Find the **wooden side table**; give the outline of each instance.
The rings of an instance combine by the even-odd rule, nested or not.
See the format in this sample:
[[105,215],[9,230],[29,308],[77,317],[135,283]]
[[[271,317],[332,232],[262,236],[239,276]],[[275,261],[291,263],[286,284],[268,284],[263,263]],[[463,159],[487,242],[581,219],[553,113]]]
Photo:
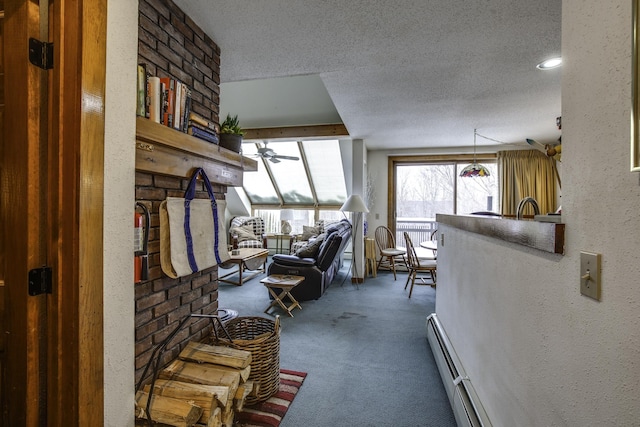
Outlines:
[[376,258],[376,253],[375,240],[372,238],[365,238],[365,276],[372,275],[373,277],[377,277]]
[[[268,255],[268,250],[257,248],[239,248],[237,254],[231,254],[229,260],[221,267],[226,268],[232,267],[234,264],[238,265],[238,280],[234,281],[227,278],[237,272],[234,271],[218,277],[218,281],[229,283],[240,286],[246,281],[266,271],[266,263]],[[243,271],[250,270],[254,272],[248,276],[243,277]]]
[[[276,275],[271,275],[259,281],[264,284],[274,299],[268,307],[264,311],[266,314],[274,306],[279,305],[282,309],[286,311],[289,316],[293,317],[291,310],[296,308],[303,309],[299,303],[291,294],[291,290],[304,281],[304,277],[300,276],[282,275],[278,274]],[[287,306],[283,299],[288,297],[291,302],[291,305]],[[281,290],[278,294],[277,290]]]

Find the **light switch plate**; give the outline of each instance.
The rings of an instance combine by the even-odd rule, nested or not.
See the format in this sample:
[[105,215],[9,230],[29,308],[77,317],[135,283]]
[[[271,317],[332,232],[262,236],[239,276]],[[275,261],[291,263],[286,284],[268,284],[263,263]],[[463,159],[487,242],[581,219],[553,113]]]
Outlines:
[[599,301],[601,297],[601,254],[586,252],[581,252],[580,257],[580,290],[581,294]]

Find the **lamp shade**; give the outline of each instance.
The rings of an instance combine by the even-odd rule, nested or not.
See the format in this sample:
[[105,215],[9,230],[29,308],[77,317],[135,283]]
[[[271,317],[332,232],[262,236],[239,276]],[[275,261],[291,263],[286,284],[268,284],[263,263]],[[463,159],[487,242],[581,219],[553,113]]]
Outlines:
[[488,169],[483,165],[476,163],[476,143],[477,129],[474,129],[474,142],[473,163],[467,166],[460,172],[459,177],[489,177],[490,173]]
[[293,209],[284,209],[280,211],[280,219],[283,220],[290,220],[294,219],[294,213]]
[[340,209],[340,211],[351,212],[357,212],[368,213],[369,211],[365,204],[360,195],[353,194],[349,197]]
[[490,171],[483,165],[474,162],[463,169],[460,173],[460,177],[486,177],[490,176]]

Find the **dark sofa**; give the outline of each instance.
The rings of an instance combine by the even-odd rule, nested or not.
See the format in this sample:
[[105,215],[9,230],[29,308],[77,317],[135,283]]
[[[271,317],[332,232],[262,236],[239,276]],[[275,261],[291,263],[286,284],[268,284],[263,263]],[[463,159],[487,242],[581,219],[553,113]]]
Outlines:
[[272,262],[268,268],[268,275],[275,274],[296,275],[305,277],[304,281],[293,289],[291,293],[298,301],[304,301],[320,298],[331,283],[342,265],[344,251],[351,238],[351,225],[348,220],[344,219],[333,224],[325,230],[325,237],[318,245],[317,252],[313,257],[305,255],[313,255],[314,249],[309,245],[306,254],[303,250],[296,252],[302,256],[278,254],[273,256]]

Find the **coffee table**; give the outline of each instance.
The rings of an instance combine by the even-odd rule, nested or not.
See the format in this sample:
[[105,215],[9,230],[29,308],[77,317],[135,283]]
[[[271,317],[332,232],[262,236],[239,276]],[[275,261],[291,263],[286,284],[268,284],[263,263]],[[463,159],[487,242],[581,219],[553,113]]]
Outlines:
[[[283,275],[278,274],[274,275],[271,275],[259,281],[264,284],[274,299],[268,307],[263,311],[266,313],[273,307],[279,304],[281,308],[286,311],[289,316],[293,317],[291,310],[297,307],[297,308],[302,309],[298,301],[290,294],[291,290],[304,281],[304,276]],[[291,305],[287,306],[283,300],[283,299],[288,297],[291,302]],[[280,292],[275,292],[280,289]]]
[[[260,248],[242,248],[237,250],[239,252],[235,255],[230,251],[230,259],[223,264],[224,268],[228,265],[233,266],[233,264],[238,265],[238,280],[234,281],[226,278],[236,273],[236,270],[222,276],[218,277],[218,281],[229,283],[240,286],[246,281],[266,271],[266,263],[268,255],[268,250]],[[252,271],[252,274],[243,277],[243,273],[245,270]]]

